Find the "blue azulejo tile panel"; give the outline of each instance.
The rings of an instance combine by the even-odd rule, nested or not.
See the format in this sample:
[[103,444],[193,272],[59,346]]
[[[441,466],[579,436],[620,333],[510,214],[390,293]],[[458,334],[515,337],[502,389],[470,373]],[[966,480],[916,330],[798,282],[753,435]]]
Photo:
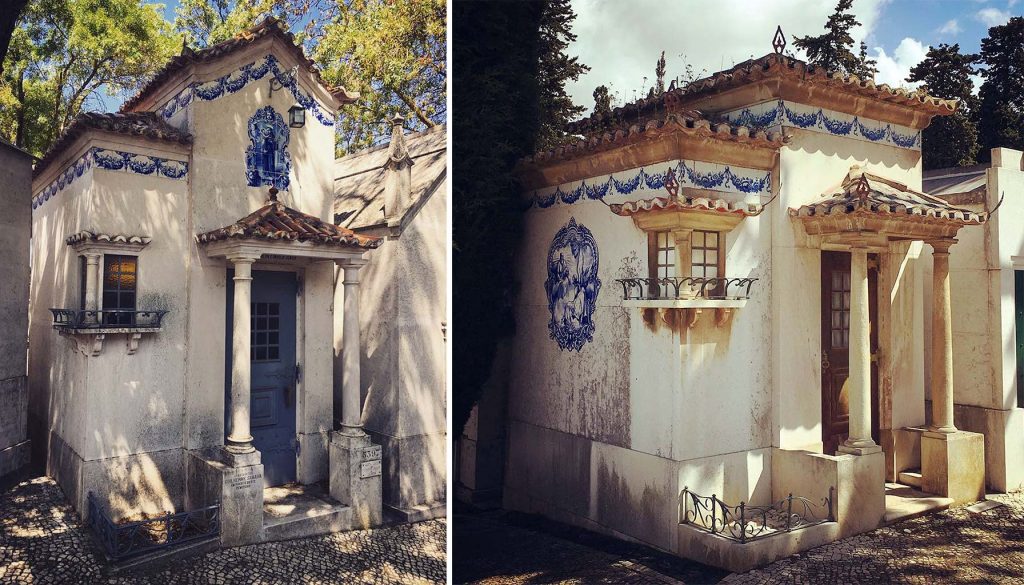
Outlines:
[[664,186],[670,171],[674,173],[679,186],[725,192],[741,195],[771,196],[771,171],[758,170],[690,160],[677,160],[588,179],[547,188],[534,192],[529,202],[529,206],[543,209],[559,204],[571,204],[617,196],[650,197],[665,195]]
[[570,222],[557,232],[551,244],[547,258],[547,278],[544,284],[551,318],[548,325],[550,338],[555,340],[562,350],[580,351],[585,344],[592,341],[595,327],[593,318],[601,282],[598,276],[599,256],[596,241],[589,229],[570,218]]
[[204,101],[211,101],[238,92],[251,83],[265,79],[272,75],[290,92],[295,101],[308,111],[324,126],[334,126],[334,117],[311,96],[300,88],[297,81],[284,70],[273,54],[268,55],[212,81],[191,84],[172,98],[158,110],[164,119],[169,119],[197,99]]
[[245,153],[247,185],[255,187],[266,185],[272,186],[280,190],[286,190],[289,185],[289,176],[291,167],[290,156],[287,149],[289,141],[289,127],[284,121],[283,116],[270,106],[261,107],[249,120],[247,133],[251,142]]
[[733,123],[749,126],[756,129],[766,129],[775,126],[784,126],[795,127],[833,135],[852,138],[909,149],[921,150],[921,132],[909,127],[877,121],[835,111],[782,100],[773,100],[725,113],[724,117]]
[[135,174],[156,176],[171,179],[185,179],[188,172],[188,162],[108,149],[92,148],[58,175],[56,179],[35,195],[32,201],[32,208],[37,209],[70,185],[87,171],[94,168],[101,170],[127,172]]

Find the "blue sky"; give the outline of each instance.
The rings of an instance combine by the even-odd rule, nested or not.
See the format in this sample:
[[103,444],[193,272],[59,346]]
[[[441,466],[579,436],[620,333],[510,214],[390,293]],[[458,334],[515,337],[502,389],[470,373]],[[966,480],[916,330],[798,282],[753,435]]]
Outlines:
[[[835,8],[835,0],[632,0],[626,3],[615,0],[572,0],[577,16],[574,30],[579,39],[569,50],[592,70],[567,88],[578,104],[592,106],[592,91],[597,85],[608,84],[621,103],[650,88],[655,63],[662,49],[666,51],[668,78],[681,73],[685,61],[697,71],[715,72],[747,59],[769,53],[776,26],[780,24],[788,37],[821,34],[826,19]],[[1019,0],[854,0],[853,10],[862,24],[853,34],[856,41],[865,40],[871,56],[878,61],[879,73],[875,81],[902,86],[910,68],[923,58],[929,45],[959,43],[964,52],[977,52],[989,26],[1005,23],[1010,17],[1024,15],[1024,3]]]

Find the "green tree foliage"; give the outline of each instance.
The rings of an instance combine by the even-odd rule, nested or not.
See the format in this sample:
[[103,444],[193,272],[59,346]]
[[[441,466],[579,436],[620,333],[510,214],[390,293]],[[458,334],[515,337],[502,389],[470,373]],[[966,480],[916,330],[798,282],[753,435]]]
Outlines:
[[544,4],[540,2],[489,2],[457,1],[453,3],[453,106],[459,115],[453,120],[453,328],[453,401],[454,438],[461,435],[463,427],[489,376],[499,340],[513,333],[514,257],[521,233],[523,203],[521,189],[512,172],[519,159],[533,151],[540,131],[539,62],[540,28]]
[[659,59],[656,64],[656,70],[655,95],[660,95],[664,93],[665,87],[665,76],[666,70],[665,51],[662,51]]
[[243,30],[256,24],[268,16],[274,16],[285,22],[289,21],[288,10],[290,3],[273,0],[246,0],[235,2],[228,0],[180,0],[176,13],[174,25],[176,30],[186,35],[189,46],[202,48],[231,38]]
[[566,125],[581,115],[586,108],[575,104],[565,90],[566,82],[578,79],[580,75],[588,71],[589,67],[579,62],[577,57],[569,57],[566,52],[569,45],[578,38],[571,32],[572,24],[576,17],[568,0],[552,0],[546,3],[541,22],[538,77],[541,120],[541,127],[538,147],[543,148],[555,147],[564,137]]
[[795,46],[804,50],[808,57],[808,61],[829,71],[836,71],[863,77],[873,77],[876,71],[874,61],[867,58],[867,49],[865,44],[861,42],[860,55],[855,55],[852,50],[854,43],[850,31],[861,24],[850,11],[854,0],[839,0],[833,14],[826,21],[824,34],[817,36],[794,37]]
[[990,28],[988,36],[981,41],[980,57],[985,66],[980,72],[984,80],[980,89],[979,123],[978,128],[983,149],[980,156],[986,162],[989,158],[991,148],[1004,147],[1024,150],[1024,17],[1013,17],[1006,24]]
[[907,81],[924,83],[929,94],[944,99],[957,99],[960,103],[954,115],[935,117],[923,132],[923,165],[925,169],[942,168],[975,164],[979,148],[978,133],[974,119],[978,110],[978,99],[974,94],[974,85],[971,77],[975,72],[974,66],[978,59],[978,54],[961,54],[959,45],[942,44],[937,47],[930,46],[925,59],[911,69]]
[[611,114],[611,99],[608,87],[604,85],[600,85],[593,91],[593,97],[595,101],[594,110],[594,114],[600,115],[606,120]]
[[10,42],[16,26],[21,14],[29,0],[5,0],[4,7],[0,12],[0,74],[3,74],[3,66]]
[[140,3],[135,0],[33,0],[27,6],[12,37],[0,85],[0,131],[6,139],[40,156],[90,100],[99,100],[103,92],[110,96],[133,91],[174,53],[178,45],[158,6]]

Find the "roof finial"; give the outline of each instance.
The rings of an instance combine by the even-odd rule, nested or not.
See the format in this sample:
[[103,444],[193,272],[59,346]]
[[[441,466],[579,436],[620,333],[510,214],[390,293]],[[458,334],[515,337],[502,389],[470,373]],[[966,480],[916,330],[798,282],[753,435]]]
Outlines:
[[278,203],[277,193],[279,192],[277,188],[272,186],[269,190],[269,203]]
[[389,147],[389,164],[393,164],[397,165],[406,162],[411,162],[412,158],[405,141],[403,124],[405,119],[401,114],[397,113],[392,118],[392,135]]
[[773,39],[772,45],[776,54],[782,54],[787,44],[785,36],[781,28],[781,25],[778,25],[775,35]]

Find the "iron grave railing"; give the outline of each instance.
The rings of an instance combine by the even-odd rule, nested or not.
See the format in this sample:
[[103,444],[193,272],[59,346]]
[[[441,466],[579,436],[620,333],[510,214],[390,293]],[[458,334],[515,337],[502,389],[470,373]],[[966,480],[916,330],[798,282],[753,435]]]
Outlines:
[[161,327],[162,319],[168,311],[164,310],[144,311],[121,309],[108,309],[96,311],[50,308],[53,318],[53,327],[61,329],[101,329],[118,328],[141,329],[157,329]]
[[109,558],[116,561],[171,547],[201,538],[216,536],[220,532],[219,513],[219,504],[184,512],[166,514],[156,518],[132,522],[116,523],[111,520],[92,492],[88,492],[89,522]]
[[834,509],[834,487],[829,487],[829,495],[818,505],[803,497],[791,495],[768,506],[750,506],[743,502],[736,506],[730,506],[715,495],[702,496],[686,488],[680,493],[679,510],[679,522],[744,544],[753,541],[836,520]]
[[627,278],[615,280],[622,286],[625,300],[660,300],[707,299],[711,300],[740,299],[748,299],[753,284],[760,279],[747,277],[668,277],[666,278]]

